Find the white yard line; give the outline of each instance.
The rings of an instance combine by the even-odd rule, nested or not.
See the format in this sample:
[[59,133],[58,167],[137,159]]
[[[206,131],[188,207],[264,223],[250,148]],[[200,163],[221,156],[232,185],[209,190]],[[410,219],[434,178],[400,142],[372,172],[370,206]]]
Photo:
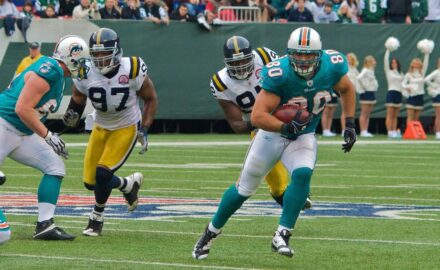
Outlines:
[[[250,145],[250,141],[213,141],[205,142],[189,141],[187,142],[149,142],[149,146],[155,147],[156,146],[163,146],[167,147],[174,146],[188,147],[199,146],[225,146]],[[440,144],[440,140],[435,141],[431,140],[419,140],[421,141],[412,140],[408,141],[404,140],[399,141],[385,140],[366,141],[358,140],[355,145],[374,145],[391,144],[404,144],[408,145],[419,144]],[[339,145],[343,143],[342,138],[341,141],[318,141],[318,145]],[[85,147],[88,143],[67,143],[67,147]]]
[[214,269],[237,270],[258,270],[262,268],[253,268],[233,267],[221,266],[209,265],[187,264],[173,263],[169,263],[150,261],[121,260],[109,259],[95,259],[88,257],[61,256],[48,256],[27,254],[15,253],[7,253],[5,254],[0,254],[0,257],[30,258],[35,259],[51,260],[72,261],[80,261],[100,263],[104,263],[131,264],[151,266],[151,265],[162,266],[167,266],[187,268],[196,269]]
[[[329,237],[303,237],[295,235],[292,239],[298,239],[312,241],[335,241],[344,242],[367,243],[387,244],[404,245],[430,246],[440,247],[440,243],[427,242],[405,241],[388,240],[378,239],[341,238]],[[165,234],[170,234],[187,236],[190,235],[195,235],[199,236],[201,232],[185,232],[169,231],[147,230],[120,229],[107,228],[104,230],[119,232],[133,232],[142,233]],[[234,234],[230,234],[224,233],[222,237],[250,238],[265,239],[271,239],[271,235],[263,236],[265,235],[256,235]],[[12,222],[9,224],[16,226],[33,227],[36,226],[32,224],[28,224]],[[67,226],[63,226],[63,228],[74,229],[84,229],[81,227]],[[62,221],[58,223],[68,224],[68,221]]]

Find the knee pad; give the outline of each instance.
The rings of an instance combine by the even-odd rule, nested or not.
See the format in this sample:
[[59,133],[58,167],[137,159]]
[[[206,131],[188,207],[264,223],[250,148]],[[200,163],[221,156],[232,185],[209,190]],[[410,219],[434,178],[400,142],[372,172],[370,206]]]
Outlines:
[[96,172],[96,185],[99,186],[107,185],[111,180],[113,176],[113,172],[106,168],[101,167],[97,167]]
[[264,177],[267,172],[265,166],[264,166],[266,162],[262,159],[255,158],[251,158],[250,160],[249,158],[244,169],[248,175],[252,177],[259,178]]
[[84,183],[85,188],[89,190],[93,191],[95,187],[94,185],[91,185],[87,183]]

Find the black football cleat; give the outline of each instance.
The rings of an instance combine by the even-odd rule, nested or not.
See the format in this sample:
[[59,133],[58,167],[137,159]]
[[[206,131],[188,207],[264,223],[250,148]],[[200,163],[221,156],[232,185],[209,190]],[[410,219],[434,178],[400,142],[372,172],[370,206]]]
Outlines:
[[213,232],[208,229],[207,225],[202,235],[196,243],[193,250],[192,254],[192,258],[200,260],[207,258],[210,251],[210,249],[212,242],[220,233],[217,234]]
[[136,209],[136,208],[138,204],[138,194],[143,182],[143,176],[139,171],[135,173],[124,178],[127,180],[127,185],[122,191],[127,204],[127,208],[129,212],[131,212]]
[[102,230],[104,222],[102,215],[94,214],[96,213],[92,212],[89,217],[88,225],[87,226],[83,232],[83,235],[86,236],[90,236],[94,237],[99,236],[102,234]]
[[33,236],[33,239],[40,240],[74,240],[75,236],[67,233],[62,229],[58,227],[54,224],[53,218],[41,222],[37,222],[36,228],[35,232]]
[[289,231],[285,229],[280,232],[277,230],[274,235],[271,246],[272,247],[272,251],[276,252],[281,255],[287,256],[288,257],[292,257],[294,253],[293,248],[292,250],[289,246],[289,239],[291,236],[291,232],[289,232]]

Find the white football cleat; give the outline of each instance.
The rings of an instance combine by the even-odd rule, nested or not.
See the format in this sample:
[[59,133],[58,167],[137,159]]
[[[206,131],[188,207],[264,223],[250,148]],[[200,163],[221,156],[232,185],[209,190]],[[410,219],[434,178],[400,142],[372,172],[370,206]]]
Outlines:
[[272,246],[272,251],[276,252],[281,255],[292,257],[294,253],[293,248],[292,250],[289,246],[289,239],[291,235],[291,232],[285,229],[280,232],[277,230],[275,233],[273,238],[271,248]]
[[142,173],[138,172],[135,172],[135,173],[124,178],[127,180],[127,184],[125,188],[121,190],[123,193],[124,198],[126,199],[127,207],[129,212],[135,210],[138,204],[138,194],[139,190],[142,185],[143,181],[143,177]]

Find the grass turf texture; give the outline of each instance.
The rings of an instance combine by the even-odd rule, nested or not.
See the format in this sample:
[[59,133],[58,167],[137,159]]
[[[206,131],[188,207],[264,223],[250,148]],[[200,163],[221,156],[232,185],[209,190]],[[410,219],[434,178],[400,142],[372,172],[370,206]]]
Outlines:
[[[409,206],[433,206],[434,210],[405,212],[401,218],[343,217],[337,215],[324,217],[301,216],[291,240],[295,254],[292,260],[270,252],[270,242],[278,221],[278,216],[234,216],[225,226],[222,236],[215,240],[208,260],[196,261],[191,258],[192,248],[210,217],[180,217],[155,220],[120,219],[106,216],[103,236],[98,238],[82,237],[81,233],[87,222],[87,215],[93,205],[83,207],[85,215],[77,217],[56,217],[56,223],[79,237],[73,242],[47,242],[31,240],[37,215],[6,213],[12,229],[12,241],[0,247],[0,266],[5,269],[135,269],[389,269],[437,269],[440,264],[440,211],[435,208],[440,206],[440,158],[439,154],[440,146],[430,138],[426,143],[383,144],[378,141],[387,141],[385,137],[359,141],[350,154],[344,154],[340,149],[341,138],[319,138],[318,163],[312,179],[312,198],[316,203],[315,210],[327,203],[364,203]],[[237,179],[247,147],[247,136],[227,135],[150,135],[150,150],[143,156],[137,154],[139,148],[135,149],[126,164],[118,171],[118,175],[125,176],[140,170],[146,178],[140,195],[146,198],[168,198],[219,199],[227,187]],[[9,180],[0,188],[0,206],[7,202],[1,200],[1,195],[22,194],[35,195],[41,175],[35,170],[6,159],[2,167]],[[73,146],[68,148],[71,156],[66,162],[67,176],[63,182],[61,194],[84,195],[93,196],[83,186],[81,178],[84,146]],[[264,182],[251,200],[273,202]],[[62,135],[67,143],[86,143],[87,135]],[[177,142],[226,142],[213,145],[166,145]],[[121,197],[120,192],[114,191],[112,197]],[[243,144],[230,145],[235,142]]]

